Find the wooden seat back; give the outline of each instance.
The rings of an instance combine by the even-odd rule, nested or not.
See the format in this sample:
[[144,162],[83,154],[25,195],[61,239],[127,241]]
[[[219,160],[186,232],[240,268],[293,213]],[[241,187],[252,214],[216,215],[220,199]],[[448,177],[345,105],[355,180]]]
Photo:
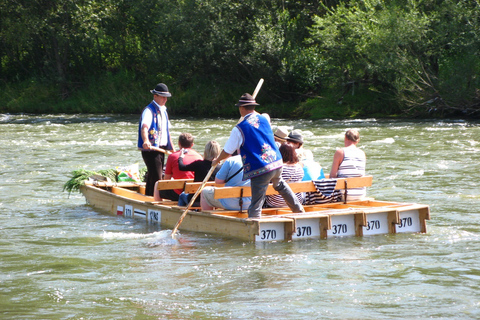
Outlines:
[[[194,194],[202,184],[204,182],[187,182],[184,187],[184,192],[190,194]],[[205,186],[222,187],[224,187],[224,184],[217,184],[213,181],[210,181],[206,182]]]
[[191,181],[192,183],[193,179],[174,179],[172,180],[159,180],[157,183],[157,190],[161,190],[178,189],[184,189],[186,183]]
[[[335,187],[336,190],[357,188],[364,187],[372,186],[373,176],[362,176],[364,177],[342,178],[338,178],[337,183]],[[219,199],[237,197],[251,197],[251,187],[221,187],[215,189],[214,196],[215,199]],[[315,192],[317,191],[313,182],[314,181],[301,181],[299,182],[288,183],[290,187],[294,193],[305,192]],[[267,187],[266,195],[274,195],[279,193],[274,190],[272,183]]]

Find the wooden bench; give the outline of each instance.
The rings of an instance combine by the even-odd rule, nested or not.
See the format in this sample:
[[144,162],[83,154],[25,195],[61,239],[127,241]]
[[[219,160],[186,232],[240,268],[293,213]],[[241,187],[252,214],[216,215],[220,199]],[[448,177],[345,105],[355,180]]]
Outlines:
[[[362,176],[364,177],[344,178],[338,178],[336,183],[335,190],[346,190],[354,188],[367,187],[372,185],[373,177],[371,176]],[[247,197],[251,196],[251,187],[222,187],[215,189],[214,198],[219,199],[235,197]],[[317,191],[313,182],[314,181],[303,181],[299,182],[288,183],[290,187],[294,193],[303,192],[315,192]],[[267,189],[266,195],[273,195],[280,194],[275,190],[271,184],[270,184]]]
[[[185,185],[184,189],[183,189],[185,193],[192,194],[194,194],[202,184],[204,182],[187,182]],[[209,181],[204,185],[207,186],[220,187],[224,187],[224,184],[217,184],[213,181]]]
[[186,183],[191,182],[193,182],[193,179],[174,179],[172,180],[161,180],[157,181],[157,190],[161,190],[178,189],[184,189]]

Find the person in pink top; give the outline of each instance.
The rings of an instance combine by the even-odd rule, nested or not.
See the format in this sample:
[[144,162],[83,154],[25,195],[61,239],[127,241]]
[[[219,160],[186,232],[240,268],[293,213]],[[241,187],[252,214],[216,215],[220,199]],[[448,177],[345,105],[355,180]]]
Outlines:
[[[177,179],[193,179],[195,175],[193,171],[181,171],[179,168],[179,159],[182,149],[185,154],[183,160],[184,164],[189,164],[198,160],[203,160],[203,157],[192,148],[194,144],[194,137],[189,133],[183,133],[179,135],[178,143],[180,150],[172,153],[168,157],[165,170],[164,180]],[[182,189],[168,190],[161,190],[159,193],[157,189],[157,184],[155,184],[155,191],[154,196],[156,201],[163,199],[168,199],[178,201],[180,195],[183,190]]]

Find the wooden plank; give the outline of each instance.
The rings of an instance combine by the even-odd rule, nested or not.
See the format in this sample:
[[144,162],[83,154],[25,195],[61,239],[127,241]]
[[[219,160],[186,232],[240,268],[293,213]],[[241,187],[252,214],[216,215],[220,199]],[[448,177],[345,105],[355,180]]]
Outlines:
[[426,220],[430,220],[430,211],[429,207],[424,207],[426,208],[419,209],[419,216],[421,228],[421,232],[424,233],[428,232],[427,231]]
[[[371,176],[363,176],[365,177],[341,178],[337,178],[337,183],[335,189],[345,189],[345,181],[348,189],[352,188],[367,187],[372,185],[373,177]],[[247,197],[251,196],[251,192],[250,187],[225,187],[221,188],[216,188],[214,198],[218,199],[234,197],[241,197],[241,192],[243,189],[243,196]],[[290,187],[294,193],[303,192],[315,192],[316,190],[315,186],[312,181],[303,181],[299,182],[288,183]],[[266,195],[274,195],[279,193],[274,190],[272,185],[270,184],[267,189]]]
[[356,213],[354,218],[355,220],[356,236],[363,236],[363,227],[366,226],[367,222],[367,218],[365,212],[361,211],[363,212]]
[[175,179],[171,180],[162,180],[158,181],[157,186],[157,190],[161,190],[178,189],[183,189],[185,185],[185,183],[194,181],[192,180],[194,179]]
[[[251,197],[251,187],[224,187],[220,188],[215,189],[215,193],[214,195],[215,199],[229,198],[232,197],[240,197],[243,189],[243,197]],[[302,181],[300,182],[288,183],[294,193],[301,192],[312,191],[316,190],[314,185],[312,181]],[[267,189],[266,195],[271,195],[280,194],[274,190],[273,185],[270,184]]]
[[[189,193],[190,194],[195,193],[202,184],[202,182],[187,182],[183,188],[185,193]],[[224,184],[217,184],[213,181],[208,181],[205,186],[224,187]]]
[[154,198],[150,196],[146,196],[134,191],[123,188],[117,187],[112,187],[112,193],[118,195],[126,197],[130,199],[131,199],[150,202],[154,201]]
[[373,177],[374,176],[362,176],[364,177],[343,178],[337,178],[337,183],[335,188],[336,190],[345,189],[358,188],[364,187],[368,187],[372,185]]

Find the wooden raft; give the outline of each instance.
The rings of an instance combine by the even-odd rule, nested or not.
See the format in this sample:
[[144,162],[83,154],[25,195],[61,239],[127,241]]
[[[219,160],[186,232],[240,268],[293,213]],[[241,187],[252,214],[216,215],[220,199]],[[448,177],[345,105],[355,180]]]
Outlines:
[[[426,220],[430,220],[430,211],[428,205],[379,201],[369,198],[362,200],[348,201],[347,203],[339,202],[311,205],[305,205],[305,213],[292,213],[287,207],[262,209],[262,218],[244,220],[248,217],[246,212],[230,211],[221,209],[191,213],[202,216],[194,221],[204,227],[215,225],[215,231],[224,230],[228,236],[242,232],[244,224],[254,226],[255,241],[286,240],[296,240],[304,238],[327,238],[341,236],[359,236],[379,234],[396,233],[426,232]],[[165,201],[155,202],[152,197],[147,197],[134,191],[143,185],[131,183],[117,183],[99,182],[90,184],[104,187],[116,195],[139,201],[145,206],[153,205],[152,210],[156,212],[161,212],[169,218],[163,218],[162,223],[168,224],[177,218],[179,208],[174,201]],[[238,197],[251,195],[251,189],[247,187],[225,187],[208,181],[208,185],[217,187],[215,193],[216,198]],[[337,179],[335,189],[346,189],[372,186],[372,176]],[[159,182],[157,189],[182,189],[189,193],[194,193],[202,183],[196,183],[186,180],[181,181],[170,180]],[[311,192],[317,191],[312,180],[288,184],[294,192]],[[278,194],[270,185],[267,191],[267,195]],[[120,203],[112,205],[114,209],[125,204]],[[168,217],[171,209],[173,217]],[[157,204],[164,209],[157,209]],[[240,220],[242,224],[235,224]],[[274,234],[278,238],[271,238]],[[228,225],[230,229],[226,231]]]

